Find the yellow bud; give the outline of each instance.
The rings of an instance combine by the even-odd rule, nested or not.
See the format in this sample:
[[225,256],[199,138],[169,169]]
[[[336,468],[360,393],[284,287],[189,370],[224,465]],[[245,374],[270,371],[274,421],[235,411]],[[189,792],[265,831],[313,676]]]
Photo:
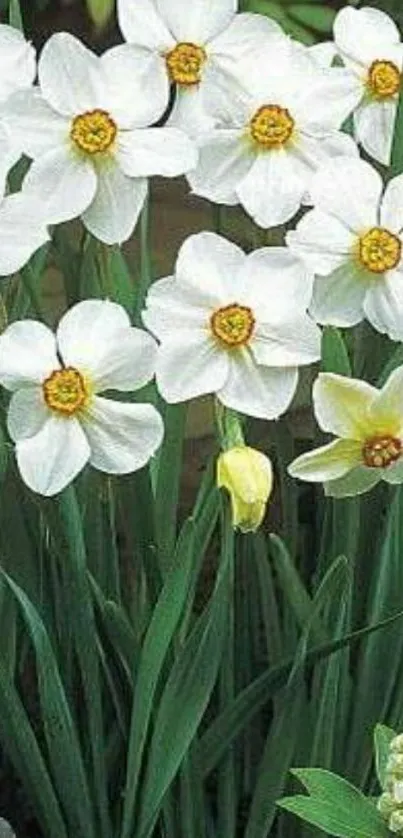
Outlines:
[[217,461],[217,487],[226,489],[230,493],[232,512],[233,526],[244,532],[255,531],[260,525],[264,517],[267,502],[272,490],[273,479],[271,461],[262,453],[247,446],[236,446],[220,454]]

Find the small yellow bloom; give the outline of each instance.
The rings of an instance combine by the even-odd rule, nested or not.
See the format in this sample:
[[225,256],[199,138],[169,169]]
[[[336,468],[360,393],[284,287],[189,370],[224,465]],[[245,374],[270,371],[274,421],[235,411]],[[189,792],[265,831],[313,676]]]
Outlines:
[[264,454],[248,446],[235,446],[219,455],[217,463],[217,484],[219,488],[225,488],[229,492],[231,500],[233,523],[234,528],[238,528],[243,532],[255,531],[260,525],[264,517],[267,502],[272,490],[273,478],[271,462]]

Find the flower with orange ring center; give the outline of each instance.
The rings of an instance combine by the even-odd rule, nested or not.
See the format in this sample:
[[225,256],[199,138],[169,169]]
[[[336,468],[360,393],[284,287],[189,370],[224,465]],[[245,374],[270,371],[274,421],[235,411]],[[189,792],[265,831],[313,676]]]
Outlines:
[[81,373],[73,367],[65,367],[67,368],[53,371],[49,377],[43,382],[42,387],[44,399],[48,407],[55,412],[67,417],[72,416],[84,407],[87,403],[90,395],[89,390]]
[[250,122],[250,134],[254,142],[260,147],[264,149],[277,149],[285,145],[291,137],[294,130],[295,124],[294,120],[287,109],[280,106],[271,104],[260,107],[255,113]]
[[375,273],[381,273],[396,268],[401,259],[402,245],[400,240],[397,236],[385,228],[372,228],[359,238],[358,249],[359,262],[368,270]]
[[235,303],[215,310],[211,316],[210,321],[211,332],[221,345],[230,349],[246,345],[249,341],[252,335],[255,325],[255,319],[252,310],[248,307]]
[[74,118],[71,125],[70,137],[77,148],[81,151],[91,155],[104,153],[110,150],[114,143],[117,133],[117,125],[108,112],[100,109],[96,109],[79,115]]
[[384,468],[399,460],[402,454],[402,442],[399,438],[388,435],[378,435],[366,440],[363,446],[362,451],[363,461],[366,466],[372,468]]
[[201,80],[202,69],[207,57],[204,48],[196,44],[188,42],[181,42],[166,54],[165,58],[169,76],[172,82],[182,86],[192,86],[198,84]]
[[401,74],[398,67],[392,61],[382,60],[376,60],[371,65],[369,69],[366,84],[371,94],[376,97],[382,99],[388,98],[397,94],[399,90],[401,81]]

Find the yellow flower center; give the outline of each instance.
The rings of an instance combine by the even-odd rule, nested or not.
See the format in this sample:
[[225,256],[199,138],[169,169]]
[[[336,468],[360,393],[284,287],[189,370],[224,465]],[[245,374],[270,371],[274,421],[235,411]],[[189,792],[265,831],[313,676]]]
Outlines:
[[191,86],[197,84],[201,81],[202,69],[207,57],[204,48],[193,43],[183,42],[178,44],[165,55],[166,63],[170,79],[174,83],[185,86]]
[[213,336],[224,346],[227,348],[239,347],[247,344],[253,332],[255,325],[255,319],[253,313],[250,308],[233,303],[233,304],[220,308],[214,311],[210,319],[210,325]]
[[402,448],[402,443],[400,439],[389,435],[383,436],[379,435],[366,440],[362,449],[362,454],[364,463],[367,467],[376,468],[383,468],[388,466],[399,459],[403,453]]
[[401,74],[398,68],[393,62],[385,60],[376,60],[371,65],[368,72],[367,83],[367,87],[372,95],[381,99],[390,97],[396,95],[399,91],[401,80]]
[[114,143],[117,133],[117,125],[108,112],[100,109],[96,109],[79,115],[73,119],[70,132],[71,139],[79,150],[91,155],[107,152]]
[[49,377],[43,382],[42,387],[45,401],[49,408],[57,413],[67,416],[71,416],[85,406],[88,401],[90,394],[83,377],[79,371],[72,367],[68,367],[60,370],[53,371]]
[[401,258],[402,244],[398,237],[384,228],[373,228],[360,237],[358,244],[358,257],[363,266],[373,273],[380,273],[395,268],[398,264]]
[[253,116],[250,122],[250,133],[252,138],[257,145],[264,149],[277,149],[285,145],[290,138],[294,130],[295,124],[292,117],[287,109],[279,106],[270,104],[260,107]]

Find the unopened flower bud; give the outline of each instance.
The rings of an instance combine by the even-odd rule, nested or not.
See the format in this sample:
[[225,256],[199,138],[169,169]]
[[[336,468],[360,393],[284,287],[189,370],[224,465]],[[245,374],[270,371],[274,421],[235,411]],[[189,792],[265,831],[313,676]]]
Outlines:
[[233,526],[244,532],[255,531],[260,525],[264,517],[267,502],[272,490],[273,479],[271,462],[264,454],[248,446],[235,446],[220,454],[217,463],[217,484],[219,488],[225,488],[230,493],[232,512]]

